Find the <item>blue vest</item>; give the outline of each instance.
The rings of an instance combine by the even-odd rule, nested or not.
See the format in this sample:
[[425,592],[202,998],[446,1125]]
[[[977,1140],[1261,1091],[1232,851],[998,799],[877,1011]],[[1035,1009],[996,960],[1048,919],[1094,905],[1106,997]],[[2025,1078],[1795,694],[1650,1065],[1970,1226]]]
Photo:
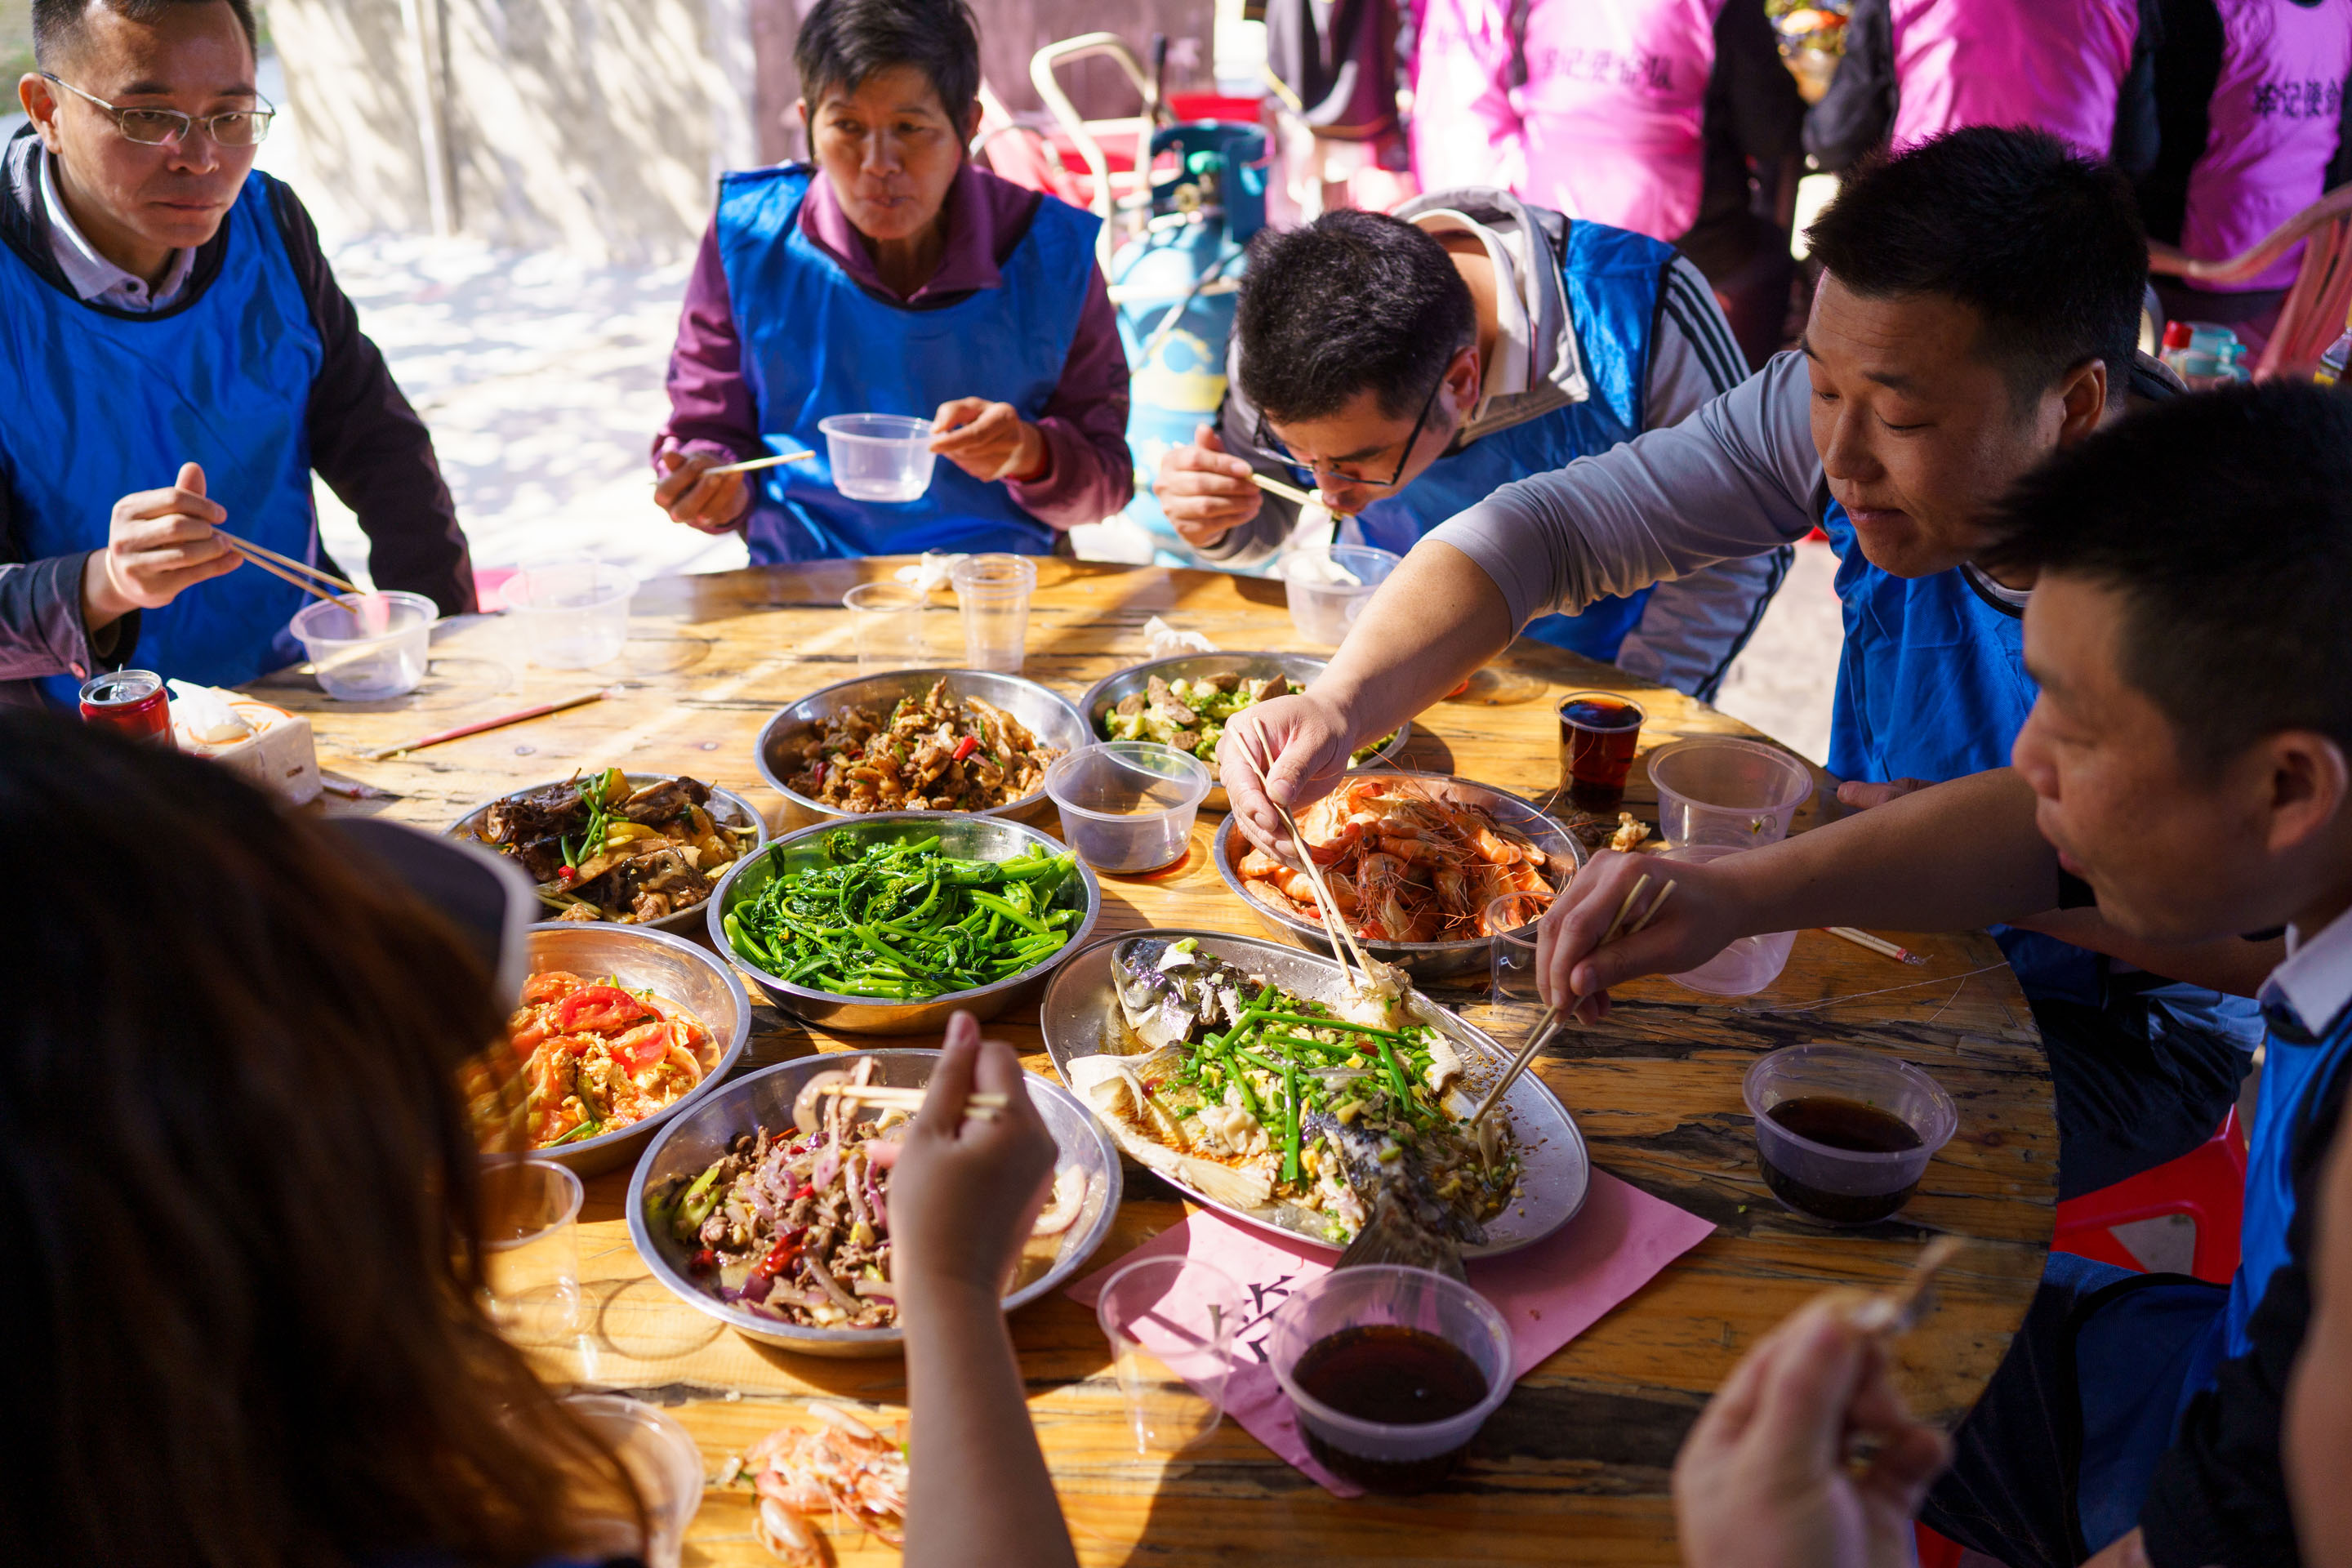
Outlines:
[[[89,305],[41,278],[16,253],[0,247],[0,470],[14,500],[18,542],[29,561],[104,546],[115,501],[130,493],[172,487],[184,461],[203,466],[208,495],[227,511],[226,528],[246,539],[306,562],[317,560],[307,420],[308,397],[323,359],[320,340],[272,214],[268,176],[254,173],[226,217],[221,269],[201,291],[154,315],[131,315]],[[240,685],[299,656],[285,627],[307,595],[249,564],[184,590],[169,606],[142,612],[134,662],[165,676],[207,685]],[[70,707],[80,681],[64,675],[42,682],[50,701]]]
[[[1938,782],[2009,765],[2012,745],[2039,693],[2022,661],[2021,615],[1980,595],[1958,567],[1920,578],[1897,578],[1867,561],[1843,506],[1832,500],[1826,502],[1821,523],[1841,562],[1833,583],[1842,605],[1844,633],[1834,697],[1828,770],[1842,779],[1883,782],[1908,776]],[[1994,927],[1993,933],[2028,995],[2105,1007],[2111,1000],[2100,955],[2041,934]],[[2252,998],[2221,995],[2205,988],[2167,983],[2137,991],[2184,1023],[2238,1039],[2249,1050],[2260,1035],[2259,1010]]]
[[[1569,222],[1560,271],[1590,395],[1531,420],[1490,433],[1441,458],[1402,490],[1368,506],[1354,521],[1363,542],[1403,555],[1424,533],[1515,479],[1563,468],[1577,458],[1598,454],[1640,435],[1658,297],[1675,251],[1656,239],[1592,222]],[[1637,622],[1652,589],[1644,587],[1630,596],[1600,598],[1578,615],[1538,616],[1521,634],[1610,663]]]
[[722,175],[716,229],[747,380],[764,437],[779,450],[808,448],[813,459],[767,470],[747,532],[751,561],[760,564],[925,551],[1051,552],[1055,531],[1017,505],[1003,484],[981,482],[940,458],[925,497],[907,503],[854,502],[834,489],[821,418],[835,414],[880,413],[930,418],[942,403],[970,395],[1011,404],[1025,420],[1038,420],[1059,381],[1087,296],[1098,219],[1050,196],[1040,199],[1028,232],[1002,266],[1003,283],[939,310],[909,310],[875,298],[802,231],[798,216],[814,175],[805,165],[791,164]]
[[2268,1289],[2273,1273],[2289,1261],[2288,1235],[2296,1207],[2291,1155],[2321,1091],[2352,1049],[2352,1007],[2347,1007],[2315,1043],[2290,1043],[2273,1031],[2266,1037],[2257,1109],[2249,1145],[2242,1229],[2242,1261],[2232,1279],[2227,1311],[2223,1354],[2234,1358],[2252,1348],[2245,1331],[2248,1320]]

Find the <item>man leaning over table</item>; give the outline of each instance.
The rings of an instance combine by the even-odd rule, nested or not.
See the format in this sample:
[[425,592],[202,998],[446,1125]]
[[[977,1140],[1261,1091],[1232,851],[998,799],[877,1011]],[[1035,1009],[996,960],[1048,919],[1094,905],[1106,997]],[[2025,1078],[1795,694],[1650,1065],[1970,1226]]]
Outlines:
[[[1156,495],[1178,533],[1213,566],[1255,567],[1302,534],[1299,507],[1257,488],[1252,471],[1318,490],[1343,516],[1337,538],[1405,553],[1429,531],[1508,482],[1677,422],[1739,383],[1747,367],[1720,308],[1698,270],[1662,241],[1521,203],[1501,189],[1463,188],[1420,196],[1390,216],[1343,209],[1297,231],[1259,235],[1241,289],[1221,424],[1164,457]],[[1525,634],[1709,699],[1784,578],[1793,552],[1786,546],[1529,623]]]
[[254,22],[247,0],[33,0],[37,70],[18,84],[30,121],[0,153],[0,700],[72,702],[81,679],[132,661],[199,684],[238,684],[299,657],[286,625],[307,596],[260,571],[242,571],[215,525],[280,553],[320,563],[310,478],[314,469],[358,512],[377,586],[422,593],[447,614],[473,608],[470,562],[428,437],[331,275],[307,213],[289,188],[251,167],[273,110],[255,89]]
[[[1069,527],[1100,521],[1130,500],[1134,475],[1125,438],[1129,375],[1095,247],[1101,225],[1093,216],[973,166],[966,149],[981,116],[979,46],[972,15],[961,0],[820,0],[801,23],[796,51],[812,162],[728,174],[689,283],[668,376],[671,418],[655,440],[656,500],[674,520],[711,533],[742,529],[754,563],[936,550],[1050,553]],[[853,500],[833,488],[823,417],[861,412],[929,418],[936,463],[927,495],[907,503]],[[769,454],[767,437],[813,452],[814,459],[748,474],[709,471]]]
[[[2021,622],[2031,583],[1977,567],[1984,512],[2021,474],[2122,415],[2126,400],[2169,395],[2162,369],[2134,354],[2147,256],[2130,192],[2120,176],[2040,132],[1973,127],[1856,173],[1811,234],[1826,268],[1801,352],[1789,353],[1683,424],[1504,489],[1435,531],[1381,589],[1325,674],[1306,693],[1247,710],[1229,728],[1220,754],[1236,814],[1261,842],[1282,841],[1267,787],[1296,806],[1333,786],[1357,738],[1386,732],[1501,650],[1528,619],[1780,547],[1820,525],[1837,552],[1844,627],[1829,762],[1846,804],[1866,806],[1918,785],[2001,766],[2035,695],[2021,657]],[[2211,1135],[2233,1100],[2260,1030],[2249,993],[2275,951],[2153,949],[2078,910],[1995,931],[2033,1007],[2056,1079],[2063,1196],[2092,1191],[2187,1152]]]
[[2038,581],[2025,620],[2026,659],[2042,690],[2007,769],[1951,782],[1860,816],[1711,866],[1675,867],[1675,900],[1640,934],[1595,948],[1643,858],[1598,856],[1545,922],[1538,971],[1547,994],[1603,1001],[1607,987],[1637,974],[1686,971],[1739,934],[1846,922],[1905,929],[1961,929],[2051,906],[2095,903],[2115,928],[2152,942],[2235,942],[2230,933],[2285,926],[2290,953],[2261,987],[2269,1034],[2248,1159],[2240,1265],[2227,1289],[2179,1276],[2140,1274],[2053,1252],[2034,1305],[1987,1391],[1956,1435],[1956,1460],[1921,1516],[1938,1531],[2014,1568],[2067,1568],[2095,1551],[2095,1568],[2289,1568],[2298,1558],[2281,1447],[2290,1373],[2311,1321],[2316,1197],[2352,1075],[2352,401],[2310,386],[2274,384],[2182,399],[2099,435],[2025,480],[1993,525],[1990,563]]

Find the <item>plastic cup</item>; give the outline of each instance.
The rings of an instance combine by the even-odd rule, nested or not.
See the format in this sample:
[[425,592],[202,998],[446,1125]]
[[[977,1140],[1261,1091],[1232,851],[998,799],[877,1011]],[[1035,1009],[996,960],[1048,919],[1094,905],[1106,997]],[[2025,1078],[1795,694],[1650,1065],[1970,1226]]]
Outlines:
[[1059,810],[1066,841],[1093,868],[1105,872],[1156,871],[1182,858],[1188,848],[1198,809],[1213,783],[1209,768],[1192,754],[1152,742],[1113,742],[1086,745],[1057,759],[1046,770],[1043,785]]
[[[1785,968],[1797,933],[1785,931],[1737,938],[1716,956],[1695,970],[1667,976],[1671,981],[1688,989],[1714,994],[1746,995],[1767,988]],[[1704,864],[1743,851],[1730,847],[1710,844],[1684,847],[1654,854],[1651,858],[1670,863]],[[1653,890],[1644,895],[1645,902],[1657,897],[1673,873],[1653,870]]]
[[1812,796],[1815,780],[1804,762],[1775,747],[1739,739],[1711,737],[1677,742],[1651,753],[1647,772],[1659,797],[1659,819],[1663,836],[1673,845],[1716,845],[1751,849],[1786,837],[1794,814]]
[[571,1170],[549,1161],[519,1158],[485,1160],[482,1170],[485,1256],[484,1301],[494,1322],[514,1338],[526,1342],[551,1342],[567,1337],[577,1328],[580,1304],[577,1219],[583,1195],[581,1181]]
[[936,457],[927,447],[934,430],[929,419],[881,414],[853,414],[826,416],[818,423],[826,438],[834,487],[844,498],[887,504],[919,500],[929,489]]
[[290,629],[302,643],[322,689],[335,700],[378,701],[409,693],[423,680],[428,661],[430,629],[439,612],[434,602],[414,594],[394,591],[343,596],[337,602],[314,601],[295,614]]
[[[1311,1452],[1328,1468],[1374,1491],[1402,1493],[1425,1490],[1445,1479],[1482,1425],[1507,1394],[1514,1380],[1513,1352],[1507,1325],[1494,1307],[1468,1287],[1435,1272],[1391,1265],[1370,1265],[1334,1270],[1297,1291],[1272,1314],[1265,1347],[1270,1364],[1292,1404]],[[1443,1340],[1467,1356],[1487,1386],[1476,1405],[1444,1419],[1402,1424],[1367,1419],[1340,1409],[1301,1386],[1297,1375],[1303,1356],[1337,1334],[1387,1328],[1417,1329]]]
[[[1836,1226],[1867,1224],[1894,1215],[1908,1201],[1934,1154],[1952,1137],[1958,1123],[1953,1099],[1927,1073],[1899,1059],[1856,1047],[1809,1044],[1772,1051],[1753,1064],[1743,1079],[1743,1098],[1753,1118],[1759,1165],[1768,1185],[1782,1205]],[[1916,1143],[1907,1148],[1887,1148],[1899,1138],[1873,1136],[1906,1128]],[[1779,1110],[1793,1102],[1807,1102],[1805,1110]],[[1881,1112],[1896,1126],[1867,1114]]]
[[530,662],[550,668],[585,668],[608,662],[619,655],[627,637],[629,604],[638,585],[635,577],[623,568],[593,562],[572,562],[520,571],[504,587],[506,609],[523,631]]
[[635,1484],[646,1510],[650,1538],[639,1541],[633,1521],[588,1521],[590,1540],[583,1543],[616,1557],[642,1555],[647,1568],[679,1568],[685,1533],[702,1500],[705,1475],[699,1448],[682,1424],[657,1407],[616,1394],[578,1394],[566,1396],[562,1403],[614,1450]]
[[1037,577],[1034,560],[1007,552],[966,555],[950,568],[950,579],[959,599],[967,668],[1016,673],[1023,668],[1031,595]]
[[1536,963],[1538,935],[1537,922],[1552,902],[1551,894],[1513,891],[1492,900],[1486,909],[1485,926],[1495,932],[1490,948],[1490,1000],[1497,1006],[1541,1005]]
[[1211,1265],[1176,1256],[1131,1261],[1110,1277],[1097,1300],[1097,1320],[1113,1350],[1114,1364],[1139,1456],[1171,1455],[1205,1439],[1222,1419],[1225,1384],[1233,1368],[1232,1336],[1246,1308],[1244,1294],[1229,1275]]
[[925,662],[924,616],[928,606],[928,595],[911,586],[895,583],[868,583],[845,592],[842,602],[850,616],[859,675],[920,667]]
[[1587,691],[1570,694],[1557,705],[1559,731],[1561,787],[1573,809],[1604,816],[1619,812],[1646,712],[1640,704],[1612,692]]
[[1310,642],[1335,647],[1341,643],[1376,591],[1401,563],[1400,555],[1370,546],[1318,545],[1291,551],[1281,559],[1281,574],[1286,579],[1287,605],[1297,631]]

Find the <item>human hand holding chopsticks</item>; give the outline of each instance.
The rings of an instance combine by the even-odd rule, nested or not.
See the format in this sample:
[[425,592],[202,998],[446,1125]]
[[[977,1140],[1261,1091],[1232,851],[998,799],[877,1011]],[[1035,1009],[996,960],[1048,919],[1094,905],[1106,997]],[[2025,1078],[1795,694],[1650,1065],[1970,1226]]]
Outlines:
[[1350,731],[1343,716],[1310,690],[1255,703],[1234,714],[1218,746],[1218,763],[1233,813],[1247,837],[1269,853],[1293,866],[1300,863],[1302,852],[1293,845],[1282,819],[1282,808],[1297,811],[1330,792],[1341,781],[1351,761]]
[[657,482],[654,499],[674,521],[712,534],[728,531],[750,510],[751,488],[744,473],[714,471],[733,467],[727,455],[672,447],[658,454],[657,461],[667,472]]
[[[1949,1444],[1942,1433],[1912,1420],[1890,1377],[1886,1336],[1851,1299],[1827,1294],[1808,1304],[1759,1341],[1703,1412],[1677,1457],[1673,1485],[1684,1562],[1695,1568],[1889,1568],[1908,1563],[1912,1519],[1930,1483],[1948,1460]],[[1849,1464],[1852,1439],[1861,1434],[1874,1440],[1867,1463]]]
[[1171,447],[1162,458],[1153,492],[1169,521],[1187,542],[1203,548],[1216,544],[1230,530],[1254,521],[1262,507],[1261,490],[1252,479],[1251,466],[1242,458],[1227,453],[1216,430],[1206,423],[1197,427],[1192,444]]
[[1741,933],[1745,908],[1725,870],[1702,863],[1664,862],[1654,857],[1601,850],[1578,873],[1543,917],[1538,937],[1537,973],[1539,992],[1549,1005],[1572,1005],[1573,1016],[1588,1023],[1607,1016],[1609,987],[1643,975],[1681,973],[1700,966]]
[[86,626],[95,632],[137,609],[163,607],[189,587],[236,569],[243,558],[214,530],[227,520],[226,510],[205,495],[205,478],[199,464],[184,463],[173,487],[132,494],[115,502],[106,548],[91,552],[85,563],[81,589]]
[[[893,1172],[889,1193],[894,1276],[911,1289],[983,1291],[993,1301],[1046,1196],[1055,1159],[1055,1147],[1026,1090],[1020,1061],[1009,1045],[980,1039],[980,1028],[969,1014],[959,1012],[949,1021],[942,1053]],[[977,1094],[993,1098],[995,1115],[971,1115],[968,1102]]]

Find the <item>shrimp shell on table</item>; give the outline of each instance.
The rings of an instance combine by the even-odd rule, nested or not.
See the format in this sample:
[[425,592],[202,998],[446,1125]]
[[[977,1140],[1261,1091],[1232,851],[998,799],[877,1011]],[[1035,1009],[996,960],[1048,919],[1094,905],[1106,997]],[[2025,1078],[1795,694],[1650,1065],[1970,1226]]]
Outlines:
[[894,1546],[903,1545],[908,1484],[908,1460],[898,1441],[875,1431],[855,1414],[822,1401],[812,1401],[807,1409],[824,1424],[817,1427],[784,1426],[772,1432],[720,1468],[719,1485],[749,1481],[757,1497],[753,1535],[774,1556],[796,1568],[816,1568],[829,1561],[816,1521],[838,1526],[845,1520]]

